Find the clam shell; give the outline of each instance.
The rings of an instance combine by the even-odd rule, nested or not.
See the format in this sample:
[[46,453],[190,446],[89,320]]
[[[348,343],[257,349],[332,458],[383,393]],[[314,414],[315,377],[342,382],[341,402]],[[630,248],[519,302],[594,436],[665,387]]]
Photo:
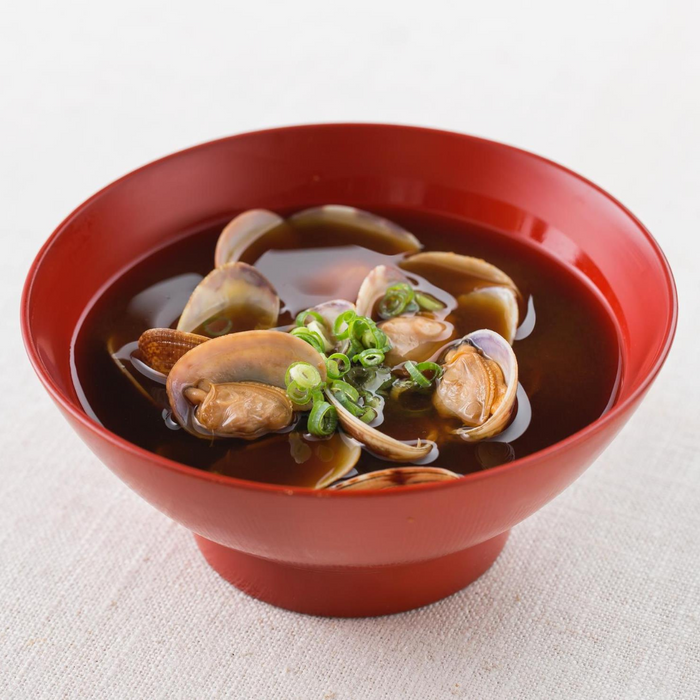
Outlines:
[[127,361],[131,366],[131,358],[132,352],[138,348],[137,343],[132,342],[123,347],[119,347],[115,339],[111,336],[107,342],[107,350],[112,360],[119,370],[123,375],[142,397],[146,398],[150,402],[156,405],[154,398],[138,379],[134,373],[127,368]]
[[376,490],[427,483],[433,483],[458,479],[460,475],[445,469],[429,467],[399,467],[363,474],[335,484],[330,489],[337,490]]
[[469,295],[487,295],[492,297],[501,305],[507,330],[505,339],[512,344],[519,322],[519,308],[518,301],[520,296],[514,281],[505,273],[497,267],[481,259],[448,252],[427,252],[414,254],[400,263],[402,269],[424,276],[425,266],[435,266],[462,273],[467,277],[475,278],[481,282]]
[[338,413],[338,420],[346,432],[365,446],[373,453],[383,459],[394,462],[418,462],[426,459],[436,446],[433,441],[416,439],[415,444],[403,442],[383,433],[360,420],[347,411],[333,395],[331,391],[327,389],[326,394],[327,399],[336,409]]
[[252,209],[244,212],[235,217],[223,230],[218,239],[215,254],[215,267],[219,267],[239,260],[241,256],[248,248],[265,234],[284,223],[283,219],[275,213],[261,209]]
[[235,262],[217,268],[204,278],[194,290],[178,321],[177,330],[191,332],[197,329],[207,320],[219,314],[224,314],[234,320],[237,314],[254,324],[254,329],[267,329],[276,325],[280,304],[278,295],[268,280],[253,267],[245,263]]
[[146,331],[139,337],[138,346],[143,362],[157,372],[167,375],[178,360],[187,352],[193,348],[209,340],[207,337],[169,328],[154,328]]
[[476,427],[469,427],[465,426],[457,429],[454,433],[466,441],[472,442],[491,437],[501,432],[509,422],[516,398],[518,386],[518,369],[517,360],[509,343],[501,336],[493,331],[484,329],[472,333],[466,336],[461,340],[448,346],[453,348],[464,342],[468,342],[479,350],[488,358],[497,363],[503,373],[506,384],[506,391],[496,412],[481,425]]
[[295,214],[288,219],[290,225],[300,227],[307,225],[342,225],[360,230],[370,234],[376,239],[379,244],[383,242],[390,245],[391,250],[386,252],[405,252],[410,253],[419,251],[422,246],[416,237],[397,224],[384,218],[366,211],[343,205],[327,205],[304,210]]
[[316,486],[317,489],[325,489],[344,477],[352,471],[359,460],[362,452],[361,446],[354,440],[338,432],[330,440],[341,440],[345,450],[345,459],[334,467],[333,472],[329,472]]
[[316,367],[325,382],[326,370],[324,358],[311,346],[298,338],[279,331],[260,330],[235,333],[210,340],[190,350],[173,366],[168,377],[166,387],[174,418],[188,431],[201,436],[212,435],[196,428],[189,419],[193,408],[185,396],[185,390],[197,386],[203,381],[219,384],[235,382],[256,382],[285,389],[286,371],[293,362],[304,361]]

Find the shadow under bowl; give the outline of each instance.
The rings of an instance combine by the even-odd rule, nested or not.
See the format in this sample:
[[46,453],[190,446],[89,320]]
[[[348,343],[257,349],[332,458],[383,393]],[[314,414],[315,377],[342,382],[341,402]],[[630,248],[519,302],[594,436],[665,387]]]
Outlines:
[[[201,145],[154,162],[109,185],[73,212],[49,238],[29,270],[22,303],[22,330],[29,357],[44,386],[76,432],[109,468],[151,504],[195,533],[197,542],[210,565],[230,582],[255,597],[291,610],[321,615],[362,616],[399,612],[433,602],[466,586],[488,569],[503,548],[509,529],[543,506],[576,479],[611,441],[639,404],[666,358],[676,326],[677,303],[672,274],[658,245],[635,217],[600,188],[552,162],[514,148],[465,135],[412,127],[356,124],[332,124],[283,128],[244,134]],[[253,483],[198,470],[152,454],[111,433],[86,415],[77,397],[71,375],[70,350],[74,332],[90,303],[119,272],[181,233],[252,207],[286,210],[322,203],[346,204],[369,210],[396,207],[452,216],[538,245],[591,285],[610,308],[619,331],[622,360],[621,384],[615,405],[600,419],[561,442],[514,462],[450,482],[374,492],[318,491]]]

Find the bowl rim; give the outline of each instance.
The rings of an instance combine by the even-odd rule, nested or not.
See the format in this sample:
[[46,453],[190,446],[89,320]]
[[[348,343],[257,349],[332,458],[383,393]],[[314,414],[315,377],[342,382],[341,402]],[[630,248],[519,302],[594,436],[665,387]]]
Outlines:
[[[524,469],[544,457],[549,457],[576,445],[596,434],[624,413],[644,394],[656,377],[667,358],[675,336],[678,319],[678,300],[675,282],[668,260],[653,236],[637,217],[619,201],[595,183],[552,160],[517,147],[489,139],[442,129],[400,124],[364,122],[331,122],[282,126],[249,131],[208,141],[174,152],[145,164],[106,185],[73,210],[56,228],[38,251],[27,273],[21,297],[20,323],[23,340],[30,362],[44,387],[59,406],[88,430],[120,449],[146,460],[156,466],[224,486],[279,495],[291,495],[318,498],[369,498],[388,497],[428,490],[464,487],[487,478],[494,478],[508,472]],[[663,341],[650,369],[633,392],[624,400],[617,402],[603,415],[573,434],[543,449],[505,464],[465,475],[455,480],[390,488],[374,491],[352,491],[278,485],[251,481],[205,471],[166,458],[138,446],[112,432],[94,420],[59,388],[40,359],[32,333],[29,305],[33,284],[44,259],[52,246],[73,220],[113,188],[152,167],[193,152],[214,148],[223,143],[256,135],[291,131],[353,129],[381,129],[431,134],[477,142],[503,149],[531,158],[573,177],[601,194],[631,219],[650,245],[661,266],[671,304],[670,312],[663,332]]]

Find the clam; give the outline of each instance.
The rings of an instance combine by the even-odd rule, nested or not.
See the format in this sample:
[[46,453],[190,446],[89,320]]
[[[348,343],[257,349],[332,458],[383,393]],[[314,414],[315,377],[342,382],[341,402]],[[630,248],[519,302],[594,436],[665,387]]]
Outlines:
[[388,488],[454,480],[460,478],[460,475],[445,469],[428,467],[398,467],[364,474],[339,482],[329,488],[336,490],[379,490]]
[[146,331],[139,337],[138,346],[143,362],[157,372],[167,375],[178,360],[187,352],[193,348],[209,340],[207,337],[170,328],[154,328]]
[[284,224],[284,220],[276,214],[267,210],[259,209],[252,209],[244,212],[235,217],[223,230],[218,239],[215,254],[215,264],[217,268],[239,260],[245,251],[266,234],[272,230]]
[[493,436],[502,431],[508,425],[515,403],[518,385],[518,368],[516,359],[510,344],[501,336],[491,330],[481,330],[471,333],[449,347],[439,360],[444,372],[433,395],[433,404],[441,416],[460,419],[464,425],[452,432],[467,441],[476,441]]
[[428,252],[414,254],[400,263],[402,269],[420,275],[430,281],[431,272],[440,272],[443,278],[446,270],[459,280],[454,284],[455,288],[444,287],[457,299],[457,303],[467,311],[470,304],[477,305],[484,302],[495,304],[499,307],[503,320],[504,337],[512,345],[519,322],[519,293],[515,284],[509,276],[497,267],[481,259],[448,252]]
[[294,419],[294,411],[306,408],[292,405],[284,390],[286,371],[293,362],[302,361],[313,365],[325,381],[326,371],[324,359],[316,350],[302,340],[283,332],[263,330],[234,333],[210,340],[195,347],[182,356],[172,368],[168,377],[166,387],[174,419],[191,433],[203,437],[238,437],[249,439],[290,427]]
[[377,456],[388,461],[414,463],[429,460],[431,453],[436,446],[432,441],[419,439],[413,442],[403,442],[383,433],[352,415],[333,395],[332,391],[327,390],[326,395],[330,403],[337,409],[338,419],[344,430],[351,436],[366,446],[366,448]]
[[218,336],[237,331],[267,329],[276,325],[280,306],[279,297],[269,281],[253,267],[245,263],[235,262],[217,268],[204,278],[194,290],[182,313],[177,326],[177,330],[211,336]]
[[372,248],[380,252],[393,253],[410,253],[419,251],[422,246],[416,237],[395,223],[366,211],[343,205],[327,205],[304,210],[295,214],[288,219],[289,224],[296,228],[327,225],[330,227],[345,226],[367,236],[372,242]]
[[254,439],[271,432],[279,432],[291,425],[293,421],[294,408],[284,389],[256,382],[231,382],[215,384],[203,378],[194,386],[186,388],[183,393],[186,398],[196,409],[195,415],[197,424],[213,435]]
[[454,337],[454,327],[451,323],[421,315],[414,316],[396,316],[377,325],[388,337],[392,347],[386,355],[386,361],[389,366],[395,366],[408,360],[419,362],[426,360],[432,356],[448,341]]

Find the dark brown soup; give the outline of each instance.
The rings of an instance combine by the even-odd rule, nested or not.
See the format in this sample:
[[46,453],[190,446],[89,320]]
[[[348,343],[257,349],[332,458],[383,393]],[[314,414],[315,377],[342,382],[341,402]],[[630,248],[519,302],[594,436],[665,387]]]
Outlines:
[[[379,212],[413,232],[428,251],[449,251],[485,259],[512,277],[522,295],[520,328],[513,346],[518,361],[520,386],[514,420],[499,436],[473,444],[456,439],[439,442],[439,454],[429,465],[465,474],[508,462],[540,450],[576,432],[603,414],[614,400],[620,360],[616,330],[605,307],[591,290],[558,262],[528,244],[452,220],[400,210]],[[314,487],[330,473],[339,454],[348,448],[337,433],[329,440],[312,440],[297,431],[269,435],[253,441],[234,439],[201,439],[181,429],[170,419],[164,385],[140,376],[140,392],[110,356],[121,357],[128,368],[130,353],[143,330],[174,326],[194,287],[212,269],[214,249],[223,224],[180,239],[125,272],[94,304],[78,332],[74,350],[74,374],[76,387],[86,410],[109,430],[150,451],[198,468],[256,481]],[[291,323],[298,312],[332,298],[354,299],[367,270],[379,264],[397,265],[402,256],[385,245],[370,251],[371,238],[345,227],[308,226],[291,237],[277,237],[267,249],[252,247],[241,260],[253,264],[275,287],[282,301],[279,325]],[[416,394],[401,402],[387,401],[381,430],[401,440],[434,437],[435,423],[441,420],[426,398]],[[451,318],[461,335],[484,327],[503,333],[486,300]],[[422,289],[430,292],[434,285],[455,296],[460,292],[447,272],[416,269]],[[352,475],[396,466],[363,451]]]

